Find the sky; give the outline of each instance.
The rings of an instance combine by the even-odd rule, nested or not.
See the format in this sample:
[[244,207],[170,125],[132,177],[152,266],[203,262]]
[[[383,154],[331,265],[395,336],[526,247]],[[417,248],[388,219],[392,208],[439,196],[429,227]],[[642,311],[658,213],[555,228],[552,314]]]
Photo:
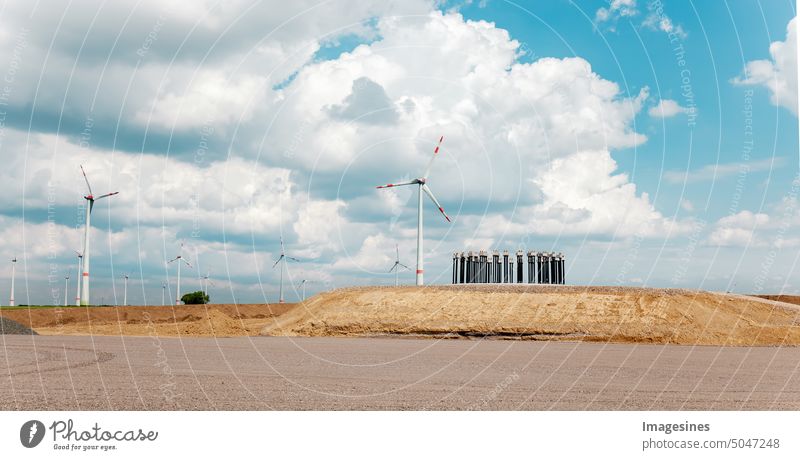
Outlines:
[[[117,190],[120,194],[97,202],[92,212],[92,303],[120,304],[126,274],[130,304],[161,304],[163,284],[174,297],[176,266],[165,263],[181,253],[193,266],[183,271],[182,291],[198,290],[201,276],[209,276],[212,302],[277,302],[280,242],[297,261],[286,264],[286,300],[297,300],[302,279],[309,293],[352,285],[392,284],[396,246],[402,263],[413,268],[416,248],[416,192],[412,186],[378,191],[374,186],[422,176],[440,136],[445,137],[427,182],[453,221],[448,223],[428,199],[424,202],[426,284],[449,284],[452,252],[487,249],[564,252],[567,284],[671,287],[764,294],[800,292],[800,227],[796,8],[792,0],[695,2],[690,0],[408,1],[128,1],[6,1],[0,9],[0,157],[5,165],[0,170],[0,296],[10,294],[11,259],[17,257],[17,304],[58,304],[73,299],[83,232],[86,188],[79,166],[84,166],[96,195]],[[402,271],[401,282],[413,284],[414,271]]]

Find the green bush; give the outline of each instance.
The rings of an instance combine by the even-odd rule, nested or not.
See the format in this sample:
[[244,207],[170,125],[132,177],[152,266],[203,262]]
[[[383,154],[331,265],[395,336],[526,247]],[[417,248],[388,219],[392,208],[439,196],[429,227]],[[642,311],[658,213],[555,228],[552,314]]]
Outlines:
[[208,295],[204,294],[203,291],[197,291],[185,294],[181,298],[184,304],[190,305],[207,304],[210,300]]

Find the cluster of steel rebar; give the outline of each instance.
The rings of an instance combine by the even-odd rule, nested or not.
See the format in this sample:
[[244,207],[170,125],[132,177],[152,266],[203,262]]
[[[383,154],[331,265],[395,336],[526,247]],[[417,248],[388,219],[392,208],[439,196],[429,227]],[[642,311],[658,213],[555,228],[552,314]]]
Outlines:
[[524,283],[537,284],[565,284],[565,257],[563,253],[545,252],[536,252],[532,251],[527,253],[527,279],[525,275],[525,253],[517,250],[515,258],[506,251],[495,251],[489,252],[482,250],[477,252],[471,251],[453,253],[453,273],[452,280],[453,284],[476,283]]

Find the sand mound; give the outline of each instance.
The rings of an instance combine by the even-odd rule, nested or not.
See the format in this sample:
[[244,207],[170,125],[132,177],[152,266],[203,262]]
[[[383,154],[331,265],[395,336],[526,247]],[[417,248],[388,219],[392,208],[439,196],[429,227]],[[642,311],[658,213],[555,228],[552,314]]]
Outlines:
[[247,331],[242,322],[232,318],[218,310],[210,309],[204,317],[194,321],[179,323],[178,326],[182,335],[197,336],[214,336],[218,337],[247,335]]
[[321,336],[397,334],[418,335],[498,337],[534,339],[725,345],[800,345],[800,308],[795,305],[746,296],[674,289],[516,285],[472,285],[387,288],[374,287],[341,289],[314,296],[269,324],[262,330],[262,335],[288,335]]

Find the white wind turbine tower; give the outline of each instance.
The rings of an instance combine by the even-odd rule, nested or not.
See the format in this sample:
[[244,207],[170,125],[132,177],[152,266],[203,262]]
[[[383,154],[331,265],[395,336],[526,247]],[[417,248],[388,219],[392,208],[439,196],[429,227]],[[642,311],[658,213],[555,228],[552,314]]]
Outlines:
[[434,160],[439,152],[440,146],[443,140],[443,135],[439,140],[432,156],[422,177],[408,181],[384,185],[376,187],[378,189],[409,185],[418,185],[418,218],[417,243],[416,285],[421,286],[424,284],[423,277],[424,270],[423,265],[423,199],[422,194],[424,191],[449,223],[450,219],[426,183]]
[[288,259],[294,262],[299,262],[299,260],[295,258],[286,256],[283,242],[281,237],[280,241],[281,249],[281,253],[279,258],[273,266],[273,270],[281,261],[285,262],[280,266],[280,288],[279,303],[284,303],[283,286],[283,276],[284,268]]
[[68,273],[65,276],[65,282],[64,301],[65,308],[68,304],[68,284],[70,277]]
[[90,258],[90,240],[91,214],[95,201],[118,194],[120,192],[114,192],[105,194],[98,197],[94,197],[88,178],[82,166],[81,170],[85,179],[89,194],[84,197],[87,201],[85,224],[84,246],[83,257],[82,286],[82,293],[80,301],[81,305],[89,306],[89,280]]
[[208,285],[211,284],[212,286],[216,286],[210,278],[210,272],[207,272],[207,274],[201,278],[201,286],[203,290],[204,296],[208,297]]
[[298,288],[301,288],[302,292],[302,300],[305,301],[306,299],[306,292],[305,285],[309,283],[313,283],[310,280],[304,279],[297,284]]
[[127,306],[127,289],[129,276],[128,274],[124,274],[123,276],[124,280],[124,291],[123,302],[123,306]]
[[176,291],[177,289],[176,298],[176,305],[181,305],[180,285],[181,277],[181,266],[184,262],[190,269],[193,266],[182,256],[183,244],[181,244],[181,251],[177,257],[169,261],[168,264],[177,261],[177,278]]
[[80,306],[81,294],[81,277],[83,256],[80,252],[74,251],[78,258],[77,271],[78,269],[77,278],[76,276],[77,284],[75,302],[75,306]]
[[399,271],[401,267],[409,270],[411,268],[401,263],[399,257],[399,246],[396,245],[396,259],[394,264],[389,271],[390,273],[394,271],[396,276],[395,285],[396,287],[399,286]]
[[165,306],[166,304],[166,283],[162,283],[162,306]]
[[15,306],[15,269],[17,261],[17,260],[16,256],[11,260],[12,264],[11,287],[9,306]]

